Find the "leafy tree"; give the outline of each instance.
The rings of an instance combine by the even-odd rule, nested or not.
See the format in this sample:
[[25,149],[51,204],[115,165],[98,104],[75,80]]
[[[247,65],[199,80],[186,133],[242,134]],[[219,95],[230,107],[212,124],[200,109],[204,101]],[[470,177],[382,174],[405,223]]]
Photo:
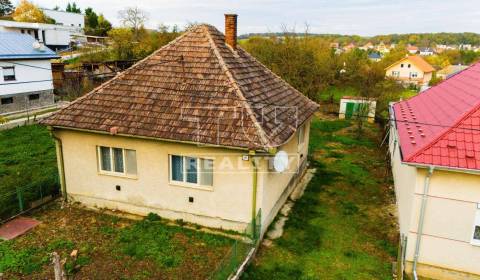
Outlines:
[[45,15],[42,10],[37,7],[37,6],[26,0],[22,0],[16,8],[13,14],[13,18],[15,21],[22,22],[26,22],[47,23],[54,23],[54,21]]
[[91,7],[89,7],[85,9],[85,26],[93,29],[97,28],[98,24],[98,17]]
[[66,12],[76,13],[80,14],[81,13],[81,9],[78,7],[77,6],[75,2],[74,1],[71,5],[70,1],[67,5],[66,10]]
[[98,24],[95,35],[100,36],[107,36],[107,34],[112,28],[112,24],[105,18],[103,14],[100,14],[98,17]]
[[10,0],[0,0],[0,16],[3,16],[8,15],[14,10],[14,6],[12,4]]

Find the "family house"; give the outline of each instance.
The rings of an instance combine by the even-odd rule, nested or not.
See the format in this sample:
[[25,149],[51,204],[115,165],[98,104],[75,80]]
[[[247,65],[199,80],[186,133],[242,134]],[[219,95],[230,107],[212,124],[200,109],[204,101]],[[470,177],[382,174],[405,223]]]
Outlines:
[[[187,32],[122,73],[43,121],[51,129],[56,141],[63,192],[65,196],[86,206],[113,209],[144,215],[153,212],[170,219],[181,219],[206,226],[243,231],[251,221],[261,213],[262,231],[271,222],[302,174],[307,162],[310,121],[318,106],[277,76],[237,45],[237,15],[225,15],[226,35],[221,34],[215,27],[203,24],[192,27]],[[279,154],[285,169],[277,169],[273,163]]]
[[406,273],[433,279],[480,279],[480,189],[480,62],[416,96],[410,99],[393,104],[390,109],[391,118],[390,133],[390,153],[398,211],[399,224],[403,242],[403,253]]
[[418,53],[419,49],[419,48],[415,46],[410,45],[407,47],[407,51],[410,52],[408,53],[414,55]]
[[422,56],[429,56],[434,55],[434,50],[432,48],[428,47],[423,47],[425,48],[420,48],[419,53]]
[[424,86],[428,84],[432,78],[432,75],[435,69],[427,62],[419,56],[413,55],[415,56],[408,56],[394,63],[385,69],[386,71],[386,77],[394,79],[399,82],[406,85],[414,85],[419,87]]
[[443,80],[447,79],[461,71],[462,71],[469,67],[467,65],[463,65],[459,64],[457,65],[449,65],[438,71],[436,74],[437,77],[443,79]]
[[83,15],[56,11],[44,10],[49,11],[47,14],[54,17],[59,20],[58,24],[35,23],[4,20],[0,20],[0,32],[11,32],[30,35],[36,40],[44,44],[51,49],[56,51],[66,49],[69,47],[74,35],[79,35],[83,34],[83,29],[84,25],[83,20]]
[[23,34],[0,32],[0,114],[22,111],[52,105],[54,102],[54,92],[51,64],[50,60],[59,58],[53,51],[35,41],[33,37]]

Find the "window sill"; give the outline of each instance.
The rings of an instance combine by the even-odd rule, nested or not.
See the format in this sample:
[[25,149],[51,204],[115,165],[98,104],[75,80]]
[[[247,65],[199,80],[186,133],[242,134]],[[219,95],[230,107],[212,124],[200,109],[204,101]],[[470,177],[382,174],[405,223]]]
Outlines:
[[213,186],[206,186],[191,184],[179,182],[171,181],[170,180],[169,185],[173,187],[178,187],[194,189],[213,192],[214,191]]
[[476,241],[478,240],[473,240],[469,243],[474,246],[480,247],[480,240]]
[[127,179],[138,180],[138,176],[136,175],[129,175],[120,173],[102,172],[98,172],[98,175],[114,177],[122,178]]

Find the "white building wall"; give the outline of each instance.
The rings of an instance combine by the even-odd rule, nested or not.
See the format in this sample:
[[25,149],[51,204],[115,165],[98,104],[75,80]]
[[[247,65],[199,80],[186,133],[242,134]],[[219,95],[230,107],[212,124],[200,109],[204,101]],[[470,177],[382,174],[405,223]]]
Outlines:
[[[0,96],[28,92],[47,90],[53,90],[51,64],[49,60],[20,60],[14,62],[19,64],[4,61],[0,61]],[[11,66],[15,67],[15,73],[16,81],[4,81],[2,67],[6,66]]]
[[84,28],[84,15],[82,14],[73,13],[61,11],[52,10],[48,9],[42,9],[45,14],[56,21],[56,24],[67,26],[77,27]]
[[[418,272],[420,276],[436,279],[480,279],[480,267],[477,263],[480,259],[480,247],[471,243],[473,235],[475,216],[477,209],[477,205],[480,201],[480,175],[438,170],[433,172],[430,182],[429,192],[425,214],[425,219],[420,248]],[[396,199],[398,210],[400,233],[407,236],[406,265],[406,272],[411,274],[415,250],[422,197],[427,170],[403,164],[401,159],[397,132],[393,126],[390,131],[390,149],[392,169],[395,187]]]

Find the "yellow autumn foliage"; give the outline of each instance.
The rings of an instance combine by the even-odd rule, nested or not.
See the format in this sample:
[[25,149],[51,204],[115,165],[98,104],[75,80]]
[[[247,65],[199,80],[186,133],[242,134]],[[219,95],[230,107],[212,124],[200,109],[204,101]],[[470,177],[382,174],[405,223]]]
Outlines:
[[22,22],[48,23],[49,21],[48,17],[44,14],[42,10],[40,10],[37,6],[30,2],[26,0],[21,0],[19,4],[16,8],[12,16],[15,21]]

